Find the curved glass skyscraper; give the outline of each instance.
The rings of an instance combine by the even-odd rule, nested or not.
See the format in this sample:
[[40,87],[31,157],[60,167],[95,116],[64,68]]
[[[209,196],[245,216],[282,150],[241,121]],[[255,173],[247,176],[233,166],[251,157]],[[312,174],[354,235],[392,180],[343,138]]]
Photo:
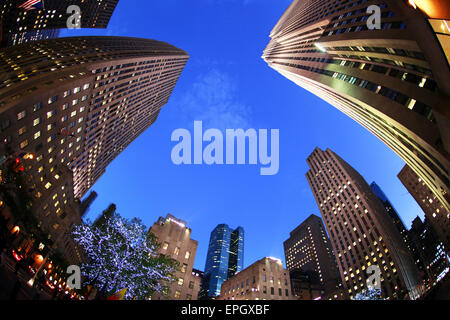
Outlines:
[[201,295],[204,297],[210,297],[219,296],[222,283],[235,274],[243,269],[244,239],[244,230],[241,226],[233,230],[227,224],[219,224],[211,233],[210,240],[205,267],[205,276]]

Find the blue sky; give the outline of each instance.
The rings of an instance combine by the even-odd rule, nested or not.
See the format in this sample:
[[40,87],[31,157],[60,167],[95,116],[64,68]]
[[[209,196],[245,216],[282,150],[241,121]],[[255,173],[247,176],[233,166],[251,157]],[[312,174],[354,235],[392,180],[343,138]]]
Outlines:
[[[369,183],[376,181],[390,199],[408,228],[415,217],[423,213],[396,176],[405,163],[379,140],[344,114],[320,99],[286,79],[267,66],[260,56],[269,40],[269,33],[291,1],[287,0],[166,0],[162,1],[120,0],[107,30],[65,30],[60,36],[97,35],[131,36],[165,41],[187,51],[191,56],[169,102],[162,110],[158,121],[130,145],[109,167],[93,188],[99,195],[87,215],[92,220],[111,203],[117,203],[118,212],[127,217],[140,217],[149,228],[159,217],[170,213],[188,222],[193,238],[199,242],[195,267],[203,270],[205,262],[210,233],[217,224],[225,223],[233,227],[242,226],[245,230],[245,267],[265,256],[272,256],[284,259],[283,244],[292,230],[311,214],[321,215],[305,177],[308,168],[306,159],[316,147],[332,149],[364,176]],[[202,120],[204,128],[280,129],[280,172],[274,176],[260,176],[259,166],[252,165],[238,166],[175,166],[171,160],[171,151],[176,143],[170,141],[172,132],[179,128],[193,129],[193,120]]]

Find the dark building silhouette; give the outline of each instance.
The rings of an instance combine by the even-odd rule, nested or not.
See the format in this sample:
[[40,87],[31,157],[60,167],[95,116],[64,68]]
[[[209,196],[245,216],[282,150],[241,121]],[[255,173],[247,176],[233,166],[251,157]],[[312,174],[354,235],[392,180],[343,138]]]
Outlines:
[[424,212],[427,220],[432,226],[440,240],[444,245],[446,251],[450,256],[450,216],[449,212],[421,178],[408,166],[406,165],[397,176]]
[[430,290],[447,275],[450,269],[450,258],[445,252],[443,245],[432,226],[426,217],[424,222],[418,217],[412,222],[412,226],[409,232],[409,236],[414,244],[415,246],[415,257],[421,267],[422,278],[425,280],[426,291]]
[[17,35],[28,32],[34,32],[40,30],[60,29],[67,28],[67,20],[71,17],[73,12],[68,13],[69,6],[77,5],[81,11],[81,28],[106,28],[119,0],[104,0],[100,1],[94,0],[45,0],[41,3],[44,7],[26,11],[18,7],[27,2],[24,0],[0,0],[0,25],[2,32],[2,46],[9,44],[17,44]]
[[290,276],[291,286],[293,295],[300,300],[317,300],[322,299],[325,294],[325,292],[318,273],[314,271],[305,271],[301,269],[294,269],[289,272]]
[[411,250],[410,240],[408,235],[408,231],[399,215],[388,198],[379,186],[374,181],[370,186],[375,194],[380,200],[384,206],[386,211],[397,229],[401,235],[403,240],[407,247]]
[[81,201],[80,208],[80,215],[81,217],[85,216],[85,215],[89,209],[89,208],[93,202],[98,196],[98,195],[95,191],[91,191],[88,197]]

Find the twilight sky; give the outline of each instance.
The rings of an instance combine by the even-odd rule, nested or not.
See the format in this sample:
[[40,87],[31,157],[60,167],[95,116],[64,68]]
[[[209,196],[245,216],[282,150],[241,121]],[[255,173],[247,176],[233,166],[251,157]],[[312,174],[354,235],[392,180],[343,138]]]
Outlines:
[[[424,214],[396,177],[405,163],[372,134],[335,108],[286,79],[270,68],[260,57],[269,40],[269,33],[292,0],[168,0],[160,1],[120,0],[107,30],[64,30],[60,36],[100,35],[140,37],[168,42],[188,52],[191,57],[184,70],[169,102],[162,110],[157,122],[130,145],[109,167],[93,188],[99,195],[86,217],[93,219],[111,203],[116,203],[119,213],[128,218],[140,217],[149,228],[160,217],[169,213],[188,222],[193,237],[199,244],[194,268],[204,269],[210,234],[217,224],[225,223],[233,227],[242,226],[245,230],[244,268],[267,255],[284,259],[283,243],[293,229],[311,214],[321,215],[305,177],[308,168],[306,159],[317,146],[323,149],[330,148],[361,173],[368,183],[376,181],[390,199],[408,228],[415,217]],[[232,129],[280,129],[280,170],[276,176],[260,176],[260,165],[175,166],[171,160],[171,150],[177,144],[171,141],[172,132],[181,127],[193,132],[194,120],[203,120],[203,128]]]

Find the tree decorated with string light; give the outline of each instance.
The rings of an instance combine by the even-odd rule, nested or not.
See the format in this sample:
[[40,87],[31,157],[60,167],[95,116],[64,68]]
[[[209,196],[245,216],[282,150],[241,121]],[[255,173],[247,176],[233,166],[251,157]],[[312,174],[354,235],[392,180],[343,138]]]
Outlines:
[[115,205],[111,205],[94,223],[88,221],[74,228],[73,235],[74,239],[86,254],[88,262],[81,265],[81,270],[90,285],[93,285],[109,296],[123,289],[127,289],[124,299],[147,299],[155,293],[166,295],[169,286],[175,279],[173,275],[179,267],[178,263],[174,260],[157,253],[159,246],[154,235],[150,233],[140,219],[135,218],[131,220],[121,217],[116,211]]

